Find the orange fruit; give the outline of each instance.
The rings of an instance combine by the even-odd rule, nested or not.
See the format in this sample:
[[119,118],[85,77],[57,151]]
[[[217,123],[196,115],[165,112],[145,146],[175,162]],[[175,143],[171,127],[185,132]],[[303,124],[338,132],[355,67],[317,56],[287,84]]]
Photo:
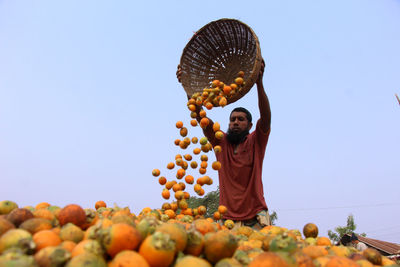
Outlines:
[[214,122],[213,125],[213,131],[215,132],[219,130],[220,130],[220,124],[218,122]]
[[224,94],[227,95],[229,94],[232,89],[230,86],[225,85],[223,89]]
[[214,152],[217,153],[221,152],[222,150],[221,146],[217,145],[215,146],[214,147]]
[[203,196],[205,193],[205,191],[202,187],[199,192],[196,193],[200,196]]
[[211,102],[207,102],[206,104],[205,102],[205,107],[209,110],[211,110],[214,106]]
[[189,106],[188,104],[188,109],[193,112],[196,111],[196,106],[194,104],[190,104]]
[[179,139],[175,139],[174,142],[175,145],[178,146],[179,146],[181,140]]
[[220,131],[216,131],[215,134],[215,138],[219,140],[221,140],[224,136],[223,132],[219,130]]
[[187,175],[185,178],[185,182],[189,184],[193,184],[194,180],[194,177],[190,175]]
[[182,179],[185,175],[185,173],[186,173],[184,169],[180,168],[182,169],[178,169],[176,175],[176,176],[178,179]]
[[125,250],[120,252],[109,262],[108,267],[127,267],[131,266],[140,267],[150,267],[149,263],[146,261],[144,257],[137,252],[129,250]]
[[113,257],[121,251],[126,250],[136,250],[141,242],[141,236],[139,231],[134,227],[130,225],[123,223],[118,223],[113,225],[105,230],[105,237],[102,244],[106,251],[109,256]]
[[219,80],[213,80],[211,84],[212,87],[215,88],[219,86],[220,82]]
[[344,257],[337,256],[333,256],[326,264],[325,267],[357,267],[361,266],[359,265],[354,261],[348,258]]
[[37,218],[42,218],[47,219],[51,221],[54,221],[55,217],[56,218],[54,214],[49,210],[44,208],[40,208],[42,209],[34,210],[33,213],[34,217]]
[[83,240],[74,246],[73,250],[71,252],[71,256],[73,257],[77,256],[86,252],[92,253],[99,256],[103,256],[104,251],[103,250],[99,241],[91,239],[85,239],[87,240]]
[[276,253],[272,252],[263,252],[257,256],[252,260],[248,266],[249,267],[274,267],[278,266],[283,267],[289,267],[289,264],[281,257]]
[[200,165],[201,168],[207,168],[208,164],[207,161],[202,161]]
[[223,215],[224,214],[228,211],[227,210],[226,206],[222,205],[219,205],[218,210],[219,213]]
[[97,201],[95,204],[95,208],[96,210],[100,208],[101,207],[105,207],[103,208],[107,207],[106,203],[105,202],[100,200],[101,201]]
[[205,235],[204,250],[204,254],[208,261],[214,264],[220,260],[224,258],[228,258],[232,257],[235,251],[238,246],[238,242],[235,236],[231,234],[229,230],[222,230],[217,232],[216,232]]
[[166,267],[170,266],[173,262],[175,255],[176,248],[175,243],[169,236],[171,235],[156,231],[154,234],[147,236],[140,246],[139,250],[139,254],[141,254],[149,264],[150,266],[159,267]]
[[165,199],[169,199],[170,198],[170,194],[169,190],[165,188],[166,189],[163,189],[162,193],[162,197]]
[[201,160],[202,161],[208,161],[208,156],[204,154],[203,155],[202,154],[200,158]]
[[184,198],[184,192],[180,190],[179,190],[175,192],[175,198],[178,200],[180,200]]
[[219,211],[215,211],[217,212],[214,212],[213,217],[215,220],[220,220],[221,218],[221,213]]
[[200,154],[201,150],[200,148],[195,148],[193,151],[194,154],[196,155]]
[[178,184],[174,184],[172,187],[172,189],[175,193],[176,192],[180,190],[181,190],[181,186],[177,183]]
[[51,206],[49,203],[45,202],[40,202],[42,203],[37,204],[35,207],[36,210],[44,208],[47,208]]
[[172,240],[175,241],[176,249],[177,253],[178,251],[182,251],[185,249],[187,242],[188,237],[185,229],[181,224],[175,223],[171,223],[167,222],[160,225],[156,228],[156,232],[161,232],[167,234],[169,234]]
[[186,137],[188,133],[188,129],[186,127],[182,127],[180,130],[180,134],[182,137]]
[[153,169],[152,174],[152,175],[156,177],[160,175],[160,170],[158,169]]
[[188,192],[184,192],[184,199],[189,199],[190,198],[190,194]]
[[194,119],[197,117],[197,113],[193,111],[190,113],[190,117]]
[[183,127],[183,122],[182,121],[178,121],[177,123],[176,121],[176,127],[179,129]]
[[239,71],[237,75],[237,77],[242,77],[243,79],[244,75],[244,72],[243,71]]
[[183,200],[178,201],[178,207],[182,210],[184,210],[188,208],[188,204],[186,200],[185,199],[181,199]]
[[159,181],[160,186],[161,185],[165,185],[167,181],[165,177],[163,176],[161,176],[158,181]]
[[192,156],[189,154],[185,154],[184,156],[185,160],[189,160],[188,161],[192,160]]
[[190,121],[191,126],[196,127],[198,124],[197,120],[195,119],[194,119]]
[[188,266],[205,267],[212,267],[212,265],[204,259],[194,256],[190,255],[186,255],[179,259],[177,261],[174,267],[184,267]]
[[205,174],[206,172],[206,168],[199,168],[199,173],[201,174]]
[[202,188],[200,184],[196,184],[194,187],[194,190],[197,194],[201,189]]
[[244,81],[242,77],[239,77],[235,79],[234,82],[238,85],[242,85]]
[[202,252],[204,245],[204,237],[202,233],[193,228],[192,230],[187,231],[188,241],[184,251],[185,254],[189,254],[195,256],[199,256]]
[[200,205],[198,208],[199,215],[204,215],[205,214],[207,209],[206,208],[204,205]]
[[199,125],[200,123],[200,127],[204,129],[209,125],[209,119],[206,117],[205,117],[201,119]]
[[317,240],[316,244],[320,246],[330,246],[332,245],[330,239],[327,237],[318,237]]
[[191,141],[193,144],[197,144],[198,142],[198,138],[197,137],[193,137],[191,140]]
[[219,101],[219,103],[218,101],[219,106],[223,107],[227,105],[227,99],[224,97],[222,97]]
[[175,211],[171,209],[168,209],[163,212],[167,215],[168,215],[169,218],[172,219],[176,217]]
[[72,241],[68,240],[64,240],[66,241],[62,241],[59,246],[64,249],[71,253],[73,249],[76,245],[76,243]]
[[198,165],[196,161],[192,161],[190,164],[191,168],[195,169],[199,166]]
[[201,118],[205,118],[206,116],[206,111],[205,110],[201,110],[199,113],[199,115]]
[[167,165],[167,169],[173,169],[175,166],[176,165],[172,162],[169,162]]
[[41,230],[33,235],[33,241],[35,242],[36,246],[36,251],[38,251],[46,247],[59,245],[62,241],[60,237],[57,234],[50,230]]
[[221,163],[218,161],[214,161],[212,164],[212,168],[215,170],[219,170],[221,167]]

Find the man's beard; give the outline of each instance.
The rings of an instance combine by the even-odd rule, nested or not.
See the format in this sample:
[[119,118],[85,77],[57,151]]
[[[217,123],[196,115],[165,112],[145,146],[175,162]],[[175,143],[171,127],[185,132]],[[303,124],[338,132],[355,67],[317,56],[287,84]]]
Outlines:
[[241,132],[234,132],[230,129],[228,129],[227,134],[227,138],[228,142],[234,145],[240,144],[240,143],[244,141],[245,137],[249,134],[249,130],[245,130]]

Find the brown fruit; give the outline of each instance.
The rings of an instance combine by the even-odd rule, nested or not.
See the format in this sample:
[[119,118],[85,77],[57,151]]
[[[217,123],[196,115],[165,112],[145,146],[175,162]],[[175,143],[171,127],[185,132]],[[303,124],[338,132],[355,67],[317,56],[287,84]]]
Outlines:
[[65,265],[69,259],[70,260],[71,256],[70,252],[67,250],[61,247],[53,246],[43,248],[34,255],[35,260],[39,265],[41,267],[66,266]]
[[316,238],[318,235],[318,228],[315,224],[311,223],[307,223],[304,227],[303,229],[303,233],[306,238],[311,237]]
[[42,230],[49,230],[53,228],[51,221],[43,218],[32,218],[23,222],[19,227],[21,229],[22,229],[26,230],[32,234],[34,234]]
[[81,266],[90,267],[107,267],[107,265],[103,257],[98,256],[92,253],[83,253],[71,259],[65,266],[66,267],[83,267]]
[[363,256],[369,261],[373,264],[376,265],[381,265],[382,261],[382,255],[376,249],[370,248],[366,248],[362,253]]
[[83,227],[86,223],[86,216],[85,212],[83,208],[76,204],[70,204],[62,208],[58,214],[58,218],[60,225],[61,226],[62,226],[68,223],[72,223],[79,227]]
[[0,237],[1,237],[3,233],[7,232],[8,230],[13,229],[15,228],[14,224],[13,224],[9,221],[3,218],[0,218]]
[[7,220],[8,220],[13,223],[16,227],[20,227],[18,226],[25,221],[34,217],[33,213],[27,209],[23,208],[15,208],[17,209],[13,209],[7,216]]

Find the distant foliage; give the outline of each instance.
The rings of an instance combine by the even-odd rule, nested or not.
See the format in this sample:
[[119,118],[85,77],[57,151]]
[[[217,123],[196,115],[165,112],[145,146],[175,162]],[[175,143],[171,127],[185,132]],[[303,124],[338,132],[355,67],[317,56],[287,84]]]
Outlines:
[[[337,226],[334,230],[336,231],[335,232],[331,230],[328,231],[328,235],[332,242],[335,243],[339,243],[342,237],[346,234],[350,234],[355,233],[356,227],[356,225],[354,221],[354,216],[351,214],[350,214],[347,219],[347,225],[345,226]],[[366,236],[365,232],[361,234],[359,234],[357,235]]]
[[207,209],[207,213],[206,211],[205,217],[212,217],[214,213],[218,210],[219,202],[219,197],[220,195],[219,188],[218,186],[217,190],[207,193],[204,197],[200,198],[191,196],[188,200],[188,204],[189,208],[196,208],[201,205],[205,206]]

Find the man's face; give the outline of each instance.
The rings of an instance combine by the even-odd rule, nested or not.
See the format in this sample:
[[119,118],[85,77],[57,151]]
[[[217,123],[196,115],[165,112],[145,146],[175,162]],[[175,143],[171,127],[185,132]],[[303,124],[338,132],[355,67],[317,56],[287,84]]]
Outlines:
[[246,114],[243,112],[232,112],[230,119],[229,126],[227,134],[227,139],[231,144],[235,144],[236,145],[242,142],[249,133],[250,128],[252,127],[252,123],[250,123],[247,119]]
[[230,115],[229,130],[232,132],[238,134],[236,133],[241,133],[245,131],[249,131],[252,125],[247,119],[246,114],[243,112],[238,112],[234,111],[236,112],[232,112],[231,117]]

